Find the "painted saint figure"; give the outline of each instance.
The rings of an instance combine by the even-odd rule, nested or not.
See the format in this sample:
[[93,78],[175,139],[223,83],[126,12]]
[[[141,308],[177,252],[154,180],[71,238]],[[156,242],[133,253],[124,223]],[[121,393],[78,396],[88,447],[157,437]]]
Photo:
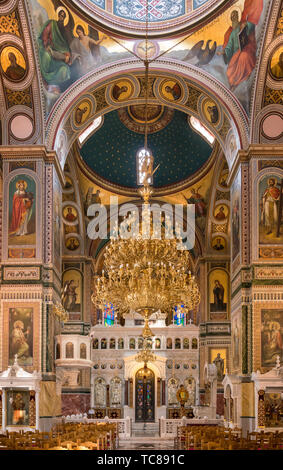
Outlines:
[[28,223],[30,219],[32,214],[33,198],[33,193],[26,191],[27,185],[26,180],[19,180],[16,184],[17,189],[13,196],[12,209],[12,217],[10,221],[10,228],[9,230],[10,234],[18,236],[27,235],[28,233]]
[[40,67],[43,78],[48,85],[58,86],[59,88],[58,92],[62,91],[61,87],[70,80],[71,76],[70,66],[72,62],[71,51],[69,45],[69,39],[64,24],[66,17],[66,13],[63,9],[58,12],[58,21],[54,20],[48,20],[43,26],[38,38]]
[[215,285],[213,291],[214,299],[213,310],[217,312],[217,311],[221,311],[225,310],[224,297],[224,288],[222,284],[221,284],[219,280],[215,280]]
[[195,211],[196,217],[204,217],[206,214],[206,205],[203,196],[199,193],[200,187],[196,189],[192,188],[191,191],[191,197],[187,199],[185,196],[185,198],[187,203],[190,204],[195,204]]
[[227,72],[227,76],[232,92],[242,82],[248,79],[254,68],[256,63],[256,46],[255,27],[259,22],[263,8],[263,0],[245,0],[244,8],[240,20],[238,10],[232,10],[231,17],[232,26],[225,32],[223,47],[222,51],[218,52],[218,55],[223,55],[225,64],[228,64]]
[[75,311],[76,309],[76,302],[78,295],[76,291],[76,290],[79,286],[79,285],[78,281],[77,283],[73,280],[69,280],[71,281],[66,281],[63,294],[63,305],[66,311]]
[[14,80],[18,80],[22,79],[25,74],[25,69],[17,63],[17,59],[14,53],[13,52],[9,52],[8,56],[10,63],[10,64],[7,69],[6,68],[5,74],[9,79]]
[[268,186],[264,193],[262,197],[261,204],[261,221],[265,228],[266,234],[271,234],[277,228],[278,222],[278,216],[279,208],[278,208],[280,197],[280,189],[275,186],[277,182],[275,178],[270,178],[268,181]]
[[181,89],[177,82],[172,87],[168,85],[165,87],[165,91],[170,94],[171,94],[174,100],[178,100],[181,96]]
[[277,78],[278,79],[282,79],[283,77],[283,53],[282,51],[279,57],[278,63],[273,66],[271,70],[273,76]]
[[217,377],[218,381],[222,381],[224,376],[224,359],[222,359],[220,353],[217,353],[217,357],[213,360],[213,362],[215,365],[217,369]]
[[17,354],[17,357],[20,359],[27,357],[29,357],[29,345],[27,341],[27,337],[26,336],[30,333],[28,332],[24,332],[24,323],[20,320],[18,320],[14,322],[11,338],[12,344],[12,353],[13,355]]

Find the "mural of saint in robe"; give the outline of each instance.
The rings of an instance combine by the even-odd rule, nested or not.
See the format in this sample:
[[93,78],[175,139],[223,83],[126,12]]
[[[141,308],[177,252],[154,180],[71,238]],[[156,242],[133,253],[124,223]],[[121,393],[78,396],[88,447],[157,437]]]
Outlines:
[[11,181],[9,189],[9,245],[32,245],[36,243],[35,236],[35,183],[31,178],[26,175],[20,175]]
[[9,364],[13,364],[14,362],[15,355],[17,355],[19,365],[32,365],[33,361],[33,308],[9,308]]
[[228,64],[227,72],[227,76],[231,90],[233,91],[240,83],[248,79],[254,68],[256,63],[256,53],[257,47],[255,33],[255,28],[260,19],[263,8],[263,0],[246,0],[244,6],[241,18],[239,17],[239,13],[236,9],[231,12],[231,20],[232,24],[225,33],[223,47],[222,51],[217,53],[223,55],[225,64]]
[[210,315],[211,319],[227,319],[228,293],[228,277],[227,273],[223,270],[219,269],[215,269],[209,273],[209,293],[210,311]]
[[283,229],[281,219],[279,223],[280,198],[281,194],[281,182],[277,176],[269,175],[260,182],[259,190],[260,210],[259,237],[260,243],[265,244],[269,243],[276,244],[283,242]]
[[282,362],[283,356],[283,309],[269,309],[267,310],[261,310],[261,321],[262,325],[261,332],[261,363],[262,367],[270,367],[275,365],[278,355]]

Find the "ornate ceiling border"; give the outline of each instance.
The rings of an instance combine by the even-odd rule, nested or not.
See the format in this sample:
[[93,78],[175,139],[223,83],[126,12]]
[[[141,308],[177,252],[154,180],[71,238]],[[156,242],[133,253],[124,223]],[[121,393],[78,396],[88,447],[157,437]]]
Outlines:
[[[233,2],[227,2],[227,0],[209,0],[202,6],[182,16],[161,22],[150,22],[148,28],[150,37],[157,37],[165,33],[169,35],[176,33],[180,33],[183,31],[196,26],[200,23],[214,18],[215,14],[219,14],[219,10],[223,10],[227,7],[226,3],[235,3]],[[72,0],[72,7],[77,6],[78,12],[83,12],[91,18],[95,18],[95,21],[103,27],[114,31],[118,33],[140,37],[145,35],[145,23],[138,21],[132,21],[125,18],[121,18],[104,10],[87,0]],[[69,0],[65,0],[66,5],[71,2]]]
[[[179,61],[167,59],[159,60],[151,64],[150,74],[156,74],[167,77],[176,81],[179,78],[186,81],[187,85],[190,89],[197,88],[200,94],[204,93],[219,103],[225,116],[223,127],[217,132],[214,126],[208,126],[212,132],[216,134],[228,161],[229,168],[233,165],[237,152],[232,155],[228,152],[229,138],[229,129],[232,128],[235,138],[237,149],[247,149],[249,142],[249,123],[245,112],[236,97],[217,80],[194,66],[184,64]],[[46,131],[46,144],[49,149],[53,149],[55,144],[57,134],[61,129],[71,127],[68,123],[71,112],[82,97],[84,93],[93,93],[99,88],[106,88],[109,83],[126,76],[140,75],[145,72],[143,65],[135,59],[126,59],[116,64],[109,64],[91,73],[76,83],[59,98],[52,109],[47,122]],[[186,106],[186,103],[176,104],[168,101],[167,105],[181,110],[188,114],[192,114],[198,117],[198,111]],[[61,164],[63,168],[68,151],[78,136],[72,132],[68,137],[69,145],[65,152],[65,158],[62,158]],[[116,107],[112,106],[106,109],[97,109],[97,114],[93,118],[110,111]],[[117,103],[116,109],[122,105],[126,106],[137,102],[136,97],[134,102],[130,100]],[[137,101],[142,105],[142,100]],[[103,95],[105,101],[105,89]]]

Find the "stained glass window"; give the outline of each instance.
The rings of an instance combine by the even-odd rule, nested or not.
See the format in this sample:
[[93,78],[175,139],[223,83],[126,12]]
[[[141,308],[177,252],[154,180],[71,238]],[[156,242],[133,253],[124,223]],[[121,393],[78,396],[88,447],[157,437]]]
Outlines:
[[185,324],[185,306],[182,304],[180,304],[174,307],[174,324],[180,326],[184,326]]
[[104,326],[112,326],[114,325],[115,317],[115,312],[113,304],[110,302],[106,304],[105,303],[104,314]]

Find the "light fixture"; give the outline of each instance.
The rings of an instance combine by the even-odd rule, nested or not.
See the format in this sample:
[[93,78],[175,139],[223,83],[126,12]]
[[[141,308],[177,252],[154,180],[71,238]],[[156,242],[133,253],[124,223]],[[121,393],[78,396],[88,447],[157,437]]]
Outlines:
[[[145,121],[144,148],[139,151],[137,157],[138,184],[143,186],[138,190],[143,200],[143,219],[142,230],[139,229],[139,217],[127,218],[125,230],[127,226],[132,228],[131,232],[137,234],[130,238],[121,237],[121,231],[124,223],[115,226],[104,255],[104,269],[101,276],[96,276],[94,282],[94,292],[91,299],[97,308],[102,309],[109,301],[113,304],[116,312],[121,316],[125,316],[131,312],[141,313],[145,320],[145,324],[143,332],[144,337],[153,336],[148,324],[149,317],[158,310],[169,315],[176,305],[183,304],[186,312],[195,308],[200,302],[199,288],[189,269],[189,251],[177,249],[182,245],[181,230],[175,225],[175,237],[165,238],[165,226],[161,230],[161,238],[156,237],[155,228],[152,222],[149,201],[152,194],[153,175],[157,168],[153,171],[153,155],[149,149],[147,140],[148,128],[149,63],[148,58],[148,1],[146,1],[146,8],[145,65]],[[140,353],[140,357],[149,358],[151,351],[144,350]]]

